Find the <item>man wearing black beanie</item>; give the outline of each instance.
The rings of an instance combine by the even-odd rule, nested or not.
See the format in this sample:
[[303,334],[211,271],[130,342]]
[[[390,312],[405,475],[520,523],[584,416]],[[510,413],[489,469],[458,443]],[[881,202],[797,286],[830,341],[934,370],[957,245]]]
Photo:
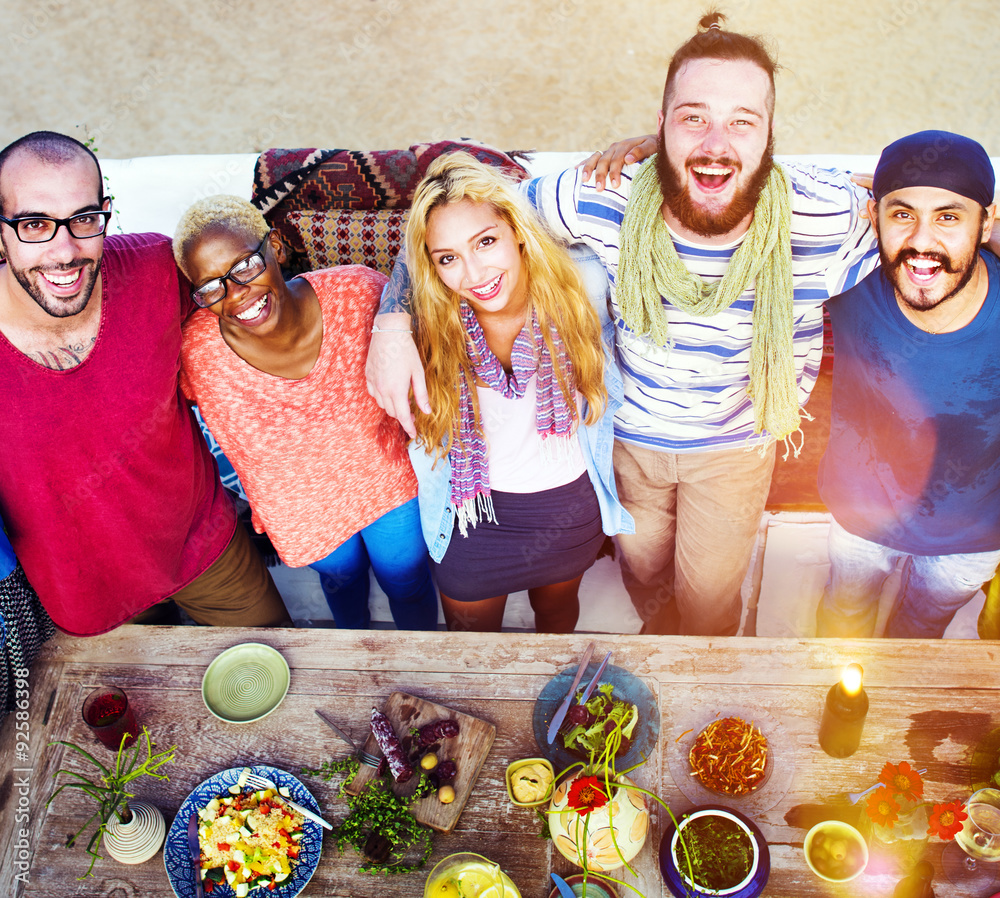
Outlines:
[[830,538],[831,573],[817,616],[819,636],[863,637],[874,635],[881,587],[898,562],[903,561],[902,586],[884,630],[887,637],[941,637],[955,614],[992,575],[1000,562],[1000,286],[1000,260],[983,249],[993,226],[995,176],[985,149],[973,140],[944,131],[923,131],[898,140],[884,150],[875,171],[869,213],[878,237],[881,267],[850,290],[828,301],[835,344],[831,436],[819,473],[820,494],[834,517]]

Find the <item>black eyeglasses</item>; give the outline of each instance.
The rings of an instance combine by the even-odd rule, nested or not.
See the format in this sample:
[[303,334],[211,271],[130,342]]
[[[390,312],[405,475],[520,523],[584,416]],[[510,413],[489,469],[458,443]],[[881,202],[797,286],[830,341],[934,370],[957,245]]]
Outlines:
[[191,298],[199,307],[206,308],[224,299],[227,294],[226,280],[230,280],[240,285],[247,285],[262,274],[266,270],[265,245],[270,235],[270,231],[263,239],[255,252],[246,258],[235,263],[224,276],[209,281],[197,288],[191,290]]
[[[32,216],[10,219],[0,216],[0,221],[11,227],[20,242],[32,244],[48,242],[54,239],[60,227],[65,226],[73,238],[86,239],[102,235],[106,231],[107,225],[112,213],[109,209],[82,213],[63,219],[38,216]],[[109,202],[110,198],[104,197],[101,204]]]

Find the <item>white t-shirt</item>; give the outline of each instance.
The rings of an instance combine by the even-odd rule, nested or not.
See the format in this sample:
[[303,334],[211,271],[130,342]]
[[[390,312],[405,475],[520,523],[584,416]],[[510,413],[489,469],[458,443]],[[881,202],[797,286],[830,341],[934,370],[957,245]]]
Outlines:
[[[477,387],[480,416],[488,450],[489,481],[491,490],[515,493],[532,493],[565,485],[574,481],[587,471],[576,431],[568,438],[549,436],[543,440],[538,433],[536,422],[536,374],[532,376],[521,399],[509,399],[487,387]],[[581,402],[578,394],[578,409]]]

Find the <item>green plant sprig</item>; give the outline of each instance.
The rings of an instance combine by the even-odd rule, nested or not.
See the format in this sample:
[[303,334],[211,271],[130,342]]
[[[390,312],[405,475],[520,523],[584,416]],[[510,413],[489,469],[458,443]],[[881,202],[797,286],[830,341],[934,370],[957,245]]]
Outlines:
[[[345,777],[339,788],[339,795],[347,801],[351,813],[332,831],[340,854],[349,845],[362,855],[369,838],[374,835],[382,836],[391,846],[391,858],[389,862],[367,861],[359,866],[361,872],[386,875],[412,872],[424,867],[432,852],[432,831],[418,822],[409,809],[410,805],[433,792],[435,787],[422,771],[414,793],[405,797],[395,795],[385,777],[377,777],[368,781],[357,795],[349,795],[345,789],[357,774],[360,767],[358,759],[352,757],[333,762],[324,761],[319,769],[302,768],[302,773],[317,776],[328,781],[341,774]],[[412,848],[420,851],[421,855],[415,862],[407,864],[403,859]]]
[[[92,857],[88,869],[81,879],[91,876],[96,861],[101,858],[97,847],[113,817],[124,823],[129,819],[128,801],[136,795],[126,787],[132,782],[143,776],[149,776],[161,780],[169,780],[168,776],[157,772],[164,764],[173,762],[176,745],[154,755],[152,750],[155,744],[144,725],[141,732],[131,748],[124,747],[128,734],[123,734],[113,767],[108,767],[76,743],[60,740],[49,743],[71,749],[97,768],[100,776],[88,777],[77,771],[61,768],[52,775],[54,779],[61,775],[73,778],[71,782],[60,783],[46,803],[47,808],[64,789],[71,788],[79,790],[94,800],[98,807],[82,826],[66,843],[71,848],[96,819],[98,824],[87,845],[87,852]],[[143,746],[146,750],[146,758],[140,765],[139,756]]]
[[[613,729],[607,733],[601,751],[589,751],[589,761],[575,763],[561,772],[558,779],[562,779],[579,768],[584,775],[595,775],[603,779],[605,792],[610,802],[612,798],[612,787],[617,785],[618,778],[627,775],[644,764],[647,759],[644,755],[642,760],[623,771],[618,771],[616,765],[617,755],[621,747],[623,735],[622,721],[615,721]],[[590,870],[587,864],[585,845],[589,814],[584,826],[584,846],[577,845],[577,855],[581,858],[584,880],[592,876],[612,882],[629,889],[641,898],[645,898],[642,892],[632,885],[610,875]],[[633,789],[657,802],[667,813],[679,834],[679,840],[684,847],[690,878],[694,881],[692,867],[684,837],[677,820],[669,806],[652,791],[633,784],[622,788]],[[612,812],[609,808],[609,823],[612,842],[620,858],[622,853],[617,841]],[[635,869],[623,858],[623,865],[632,875],[636,875]],[[568,808],[563,813],[573,810]]]

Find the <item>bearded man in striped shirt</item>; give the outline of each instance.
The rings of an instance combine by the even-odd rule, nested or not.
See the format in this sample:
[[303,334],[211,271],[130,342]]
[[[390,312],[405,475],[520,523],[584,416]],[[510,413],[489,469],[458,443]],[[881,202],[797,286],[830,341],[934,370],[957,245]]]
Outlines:
[[[778,441],[794,450],[802,411],[817,377],[822,355],[822,301],[851,286],[873,268],[878,259],[869,223],[861,214],[868,196],[846,174],[798,164],[775,165],[772,156],[775,63],[762,40],[723,30],[719,13],[702,18],[701,31],[677,50],[668,71],[656,137],[657,157],[647,165],[627,165],[609,187],[589,182],[589,168],[555,173],[524,183],[527,198],[566,242],[587,244],[600,258],[609,277],[616,351],[625,386],[625,402],[615,419],[614,467],[620,499],[635,519],[636,534],[619,536],[624,583],[648,633],[732,635],[738,631],[742,612],[740,589],[748,568],[768,491]],[[427,404],[420,373],[412,370],[401,390],[400,353],[406,335],[376,334],[369,357],[369,390],[407,427],[409,385],[418,404]],[[398,329],[403,320],[397,294],[384,296],[379,325]],[[391,386],[382,373],[388,356],[397,359]]]

